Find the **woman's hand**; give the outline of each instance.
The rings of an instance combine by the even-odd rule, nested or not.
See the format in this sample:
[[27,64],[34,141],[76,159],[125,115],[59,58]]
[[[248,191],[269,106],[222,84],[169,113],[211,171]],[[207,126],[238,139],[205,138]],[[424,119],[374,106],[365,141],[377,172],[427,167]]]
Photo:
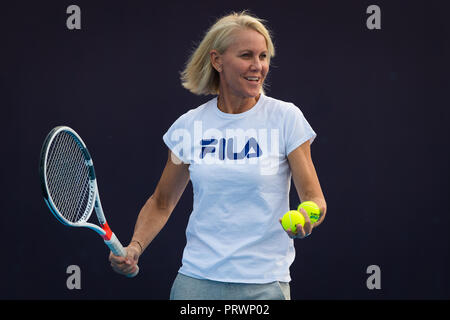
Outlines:
[[141,253],[141,250],[138,244],[132,242],[125,248],[124,248],[127,253],[126,257],[117,256],[110,252],[109,259],[112,269],[116,272],[123,275],[130,275],[134,273],[137,269],[137,265],[139,257]]
[[[302,228],[301,224],[297,224],[296,227],[297,228],[296,233],[293,233],[291,229],[289,228],[285,230],[288,235],[291,239],[302,239],[310,235],[312,231],[313,227],[313,224],[312,224],[308,214],[307,213],[302,207],[299,212],[304,216],[305,220],[305,224]],[[282,223],[282,219],[280,217],[279,221],[281,225]]]

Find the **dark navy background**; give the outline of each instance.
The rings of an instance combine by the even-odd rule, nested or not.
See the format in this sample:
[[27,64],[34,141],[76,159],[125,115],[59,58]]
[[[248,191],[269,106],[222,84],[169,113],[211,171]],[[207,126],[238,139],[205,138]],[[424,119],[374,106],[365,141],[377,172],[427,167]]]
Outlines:
[[[0,237],[3,247],[0,268],[0,299],[167,299],[172,282],[180,266],[185,240],[184,232],[192,205],[192,189],[189,185],[167,224],[140,259],[141,274],[134,279],[123,278],[112,271],[107,260],[108,250],[96,234],[86,229],[70,229],[57,222],[46,207],[40,193],[38,170],[40,147],[47,133],[55,126],[63,124],[73,127],[86,141],[95,163],[101,199],[111,227],[125,245],[130,239],[138,212],[156,186],[168,155],[161,136],[178,116],[210,99],[193,95],[180,86],[179,74],[192,49],[216,18],[233,10],[247,9],[268,21],[277,50],[271,66],[268,96],[292,102],[299,106],[318,135],[312,147],[312,154],[328,204],[326,221],[307,240],[296,240],[297,257],[291,268],[292,299],[450,299],[449,216],[449,156],[448,151],[450,37],[446,1],[178,1],[78,1],[18,1],[2,4],[0,12],[0,94],[2,147]],[[66,29],[66,9],[71,3],[81,7],[82,29],[74,31]],[[372,4],[380,5],[382,30],[366,29],[366,8]],[[73,263],[81,268],[81,290],[68,290],[66,268]],[[368,290],[366,268],[377,264],[381,269],[381,290]],[[299,200],[292,186],[291,207],[296,208]]]

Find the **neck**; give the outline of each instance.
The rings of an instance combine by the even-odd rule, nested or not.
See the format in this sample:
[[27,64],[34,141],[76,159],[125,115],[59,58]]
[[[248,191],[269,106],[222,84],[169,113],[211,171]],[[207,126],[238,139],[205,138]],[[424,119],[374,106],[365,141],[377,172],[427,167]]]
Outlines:
[[251,109],[258,101],[260,97],[260,93],[256,97],[252,97],[246,98],[220,94],[217,99],[217,102],[219,110],[225,113],[236,114],[242,113]]

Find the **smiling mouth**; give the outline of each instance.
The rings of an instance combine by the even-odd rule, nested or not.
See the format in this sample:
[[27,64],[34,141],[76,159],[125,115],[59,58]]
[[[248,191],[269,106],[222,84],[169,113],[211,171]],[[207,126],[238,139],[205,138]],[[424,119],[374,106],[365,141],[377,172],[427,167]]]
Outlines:
[[244,77],[244,79],[246,79],[248,81],[255,82],[259,82],[261,78],[259,77]]

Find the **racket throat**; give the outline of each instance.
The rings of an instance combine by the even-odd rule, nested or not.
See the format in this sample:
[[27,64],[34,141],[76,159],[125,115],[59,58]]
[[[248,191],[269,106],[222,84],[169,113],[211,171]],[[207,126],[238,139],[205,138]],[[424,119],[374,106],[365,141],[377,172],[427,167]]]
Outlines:
[[102,229],[105,233],[106,234],[102,235],[100,236],[105,240],[110,240],[112,236],[112,232],[107,222],[103,223],[105,224],[100,224],[100,225]]

